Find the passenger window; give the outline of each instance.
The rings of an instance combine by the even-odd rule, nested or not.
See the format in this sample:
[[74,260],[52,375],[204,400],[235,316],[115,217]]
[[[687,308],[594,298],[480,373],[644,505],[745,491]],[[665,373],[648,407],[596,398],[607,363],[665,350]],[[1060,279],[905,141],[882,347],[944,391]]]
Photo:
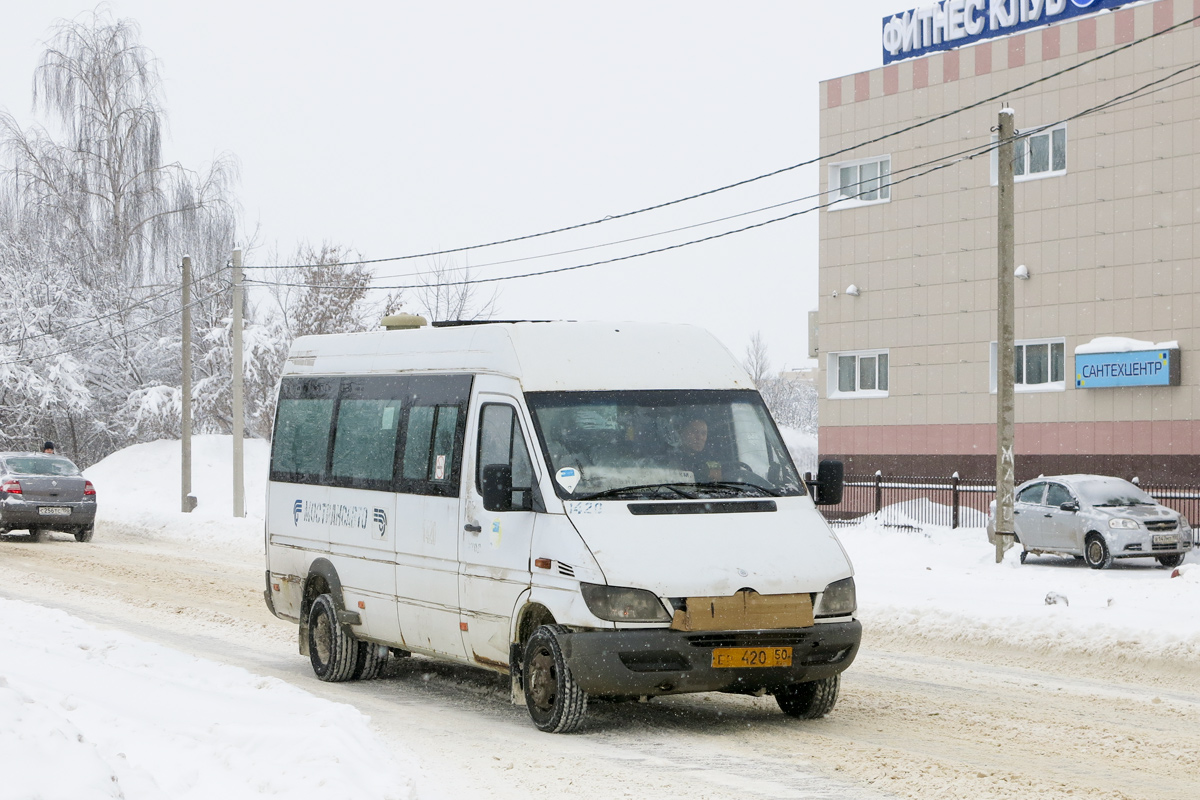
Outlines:
[[532,510],[534,506],[534,478],[532,465],[514,408],[505,404],[488,404],[483,406],[481,413],[476,481],[477,489],[482,493],[484,471],[487,466],[498,465],[511,467],[512,481],[512,510]]
[[1046,505],[1055,507],[1059,507],[1065,503],[1071,502],[1073,499],[1069,491],[1063,486],[1059,484],[1048,484]]
[[327,379],[287,378],[282,381],[272,441],[271,481],[320,484],[325,472],[338,381]]
[[401,465],[402,491],[441,496],[457,496],[460,482],[460,472],[465,435],[465,408],[470,394],[471,376],[424,376],[409,378],[407,385],[407,411],[405,416]]
[[401,416],[402,396],[400,381],[394,378],[343,378],[337,413],[331,469],[334,484],[357,488],[390,489],[394,470],[397,435]]
[[1023,490],[1017,495],[1016,500],[1018,502],[1030,504],[1041,504],[1046,485],[1042,482],[1028,487]]
[[404,453],[403,475],[404,479],[449,484],[453,475],[457,474],[455,439],[458,426],[459,408],[455,406],[415,406],[410,411]]

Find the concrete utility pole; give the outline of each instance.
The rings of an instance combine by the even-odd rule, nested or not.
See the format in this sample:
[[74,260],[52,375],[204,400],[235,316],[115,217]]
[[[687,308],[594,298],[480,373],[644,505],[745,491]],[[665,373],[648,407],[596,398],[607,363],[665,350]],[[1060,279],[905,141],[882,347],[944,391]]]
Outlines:
[[996,563],[1002,563],[1004,551],[1014,542],[1014,475],[1015,469],[1014,446],[1015,411],[1015,304],[1014,297],[1015,245],[1014,156],[1015,116],[1012,108],[1003,108],[999,115],[998,184],[998,251],[997,372],[997,445],[995,533]]
[[185,255],[182,260],[182,268],[181,323],[182,327],[181,426],[181,512],[190,513],[196,506],[196,498],[191,495],[192,461],[191,435],[192,431],[192,364],[191,360],[192,350],[191,333],[192,329],[191,308],[191,258]]
[[244,471],[243,448],[244,424],[243,393],[243,344],[242,340],[243,318],[243,297],[242,252],[240,248],[233,250],[232,257],[233,315],[232,320],[232,410],[233,458],[233,516],[238,517],[245,517],[244,500]]

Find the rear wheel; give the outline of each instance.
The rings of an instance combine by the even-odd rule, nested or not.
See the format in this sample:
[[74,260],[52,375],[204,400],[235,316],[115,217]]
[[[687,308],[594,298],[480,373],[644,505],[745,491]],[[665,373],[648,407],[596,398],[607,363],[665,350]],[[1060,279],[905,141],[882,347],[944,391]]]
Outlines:
[[28,531],[30,540],[34,542],[41,542],[44,538],[44,533],[43,529],[31,527]]
[[1090,533],[1085,541],[1084,558],[1089,567],[1096,569],[1106,569],[1111,566],[1113,559],[1112,555],[1103,537],[1097,533]]
[[358,653],[357,642],[344,624],[338,621],[335,604],[330,594],[321,594],[314,600],[307,619],[310,660],[315,674],[320,680],[328,682],[344,682],[352,679],[357,665]]
[[1163,567],[1172,568],[1179,566],[1184,560],[1186,554],[1180,553],[1163,555],[1155,557],[1157,560]]
[[840,674],[823,679],[793,684],[775,692],[775,698],[781,710],[789,716],[806,719],[814,719],[822,717],[832,711],[838,698],[840,686]]
[[389,648],[385,645],[381,645],[371,642],[359,641],[357,645],[357,653],[355,667],[352,676],[352,680],[371,680],[376,678],[388,660]]
[[94,526],[90,525],[83,528],[77,529],[74,533],[75,539],[79,542],[89,542],[92,540],[94,533]]
[[575,681],[565,660],[558,640],[559,636],[568,633],[567,629],[558,625],[542,625],[534,631],[526,644],[523,662],[523,682],[526,704],[534,724],[542,731],[556,733],[569,733],[577,728],[586,714],[587,694]]

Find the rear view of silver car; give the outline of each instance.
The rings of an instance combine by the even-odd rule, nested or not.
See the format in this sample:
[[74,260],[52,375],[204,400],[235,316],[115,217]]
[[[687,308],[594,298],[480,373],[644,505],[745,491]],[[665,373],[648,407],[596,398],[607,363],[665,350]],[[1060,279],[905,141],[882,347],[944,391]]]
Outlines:
[[46,531],[54,530],[72,534],[80,543],[89,541],[93,538],[96,509],[96,492],[91,482],[83,477],[75,464],[65,457],[49,454],[0,452],[0,536],[23,530],[35,541],[40,541]]
[[[1094,475],[1068,475],[1036,478],[1016,488],[1014,527],[1022,549],[1021,560],[1023,564],[1029,554],[1063,554],[1081,558],[1093,569],[1106,569],[1117,558],[1153,557],[1165,567],[1178,567],[1193,546],[1193,532],[1186,517],[1174,510],[1160,504],[1135,484],[1117,478]],[[993,516],[989,515],[989,530],[994,526]]]

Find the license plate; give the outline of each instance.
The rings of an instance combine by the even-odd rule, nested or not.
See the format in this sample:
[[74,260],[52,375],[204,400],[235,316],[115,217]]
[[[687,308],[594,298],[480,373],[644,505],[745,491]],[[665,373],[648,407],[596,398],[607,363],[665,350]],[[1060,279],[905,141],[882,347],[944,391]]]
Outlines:
[[1154,535],[1152,540],[1155,545],[1177,544],[1179,540],[1177,535]]
[[712,668],[719,668],[791,667],[792,663],[792,647],[769,647],[763,648],[741,647],[733,648],[715,648],[712,653]]
[[48,516],[69,516],[71,512],[71,508],[61,507],[39,507],[38,511],[39,515]]

